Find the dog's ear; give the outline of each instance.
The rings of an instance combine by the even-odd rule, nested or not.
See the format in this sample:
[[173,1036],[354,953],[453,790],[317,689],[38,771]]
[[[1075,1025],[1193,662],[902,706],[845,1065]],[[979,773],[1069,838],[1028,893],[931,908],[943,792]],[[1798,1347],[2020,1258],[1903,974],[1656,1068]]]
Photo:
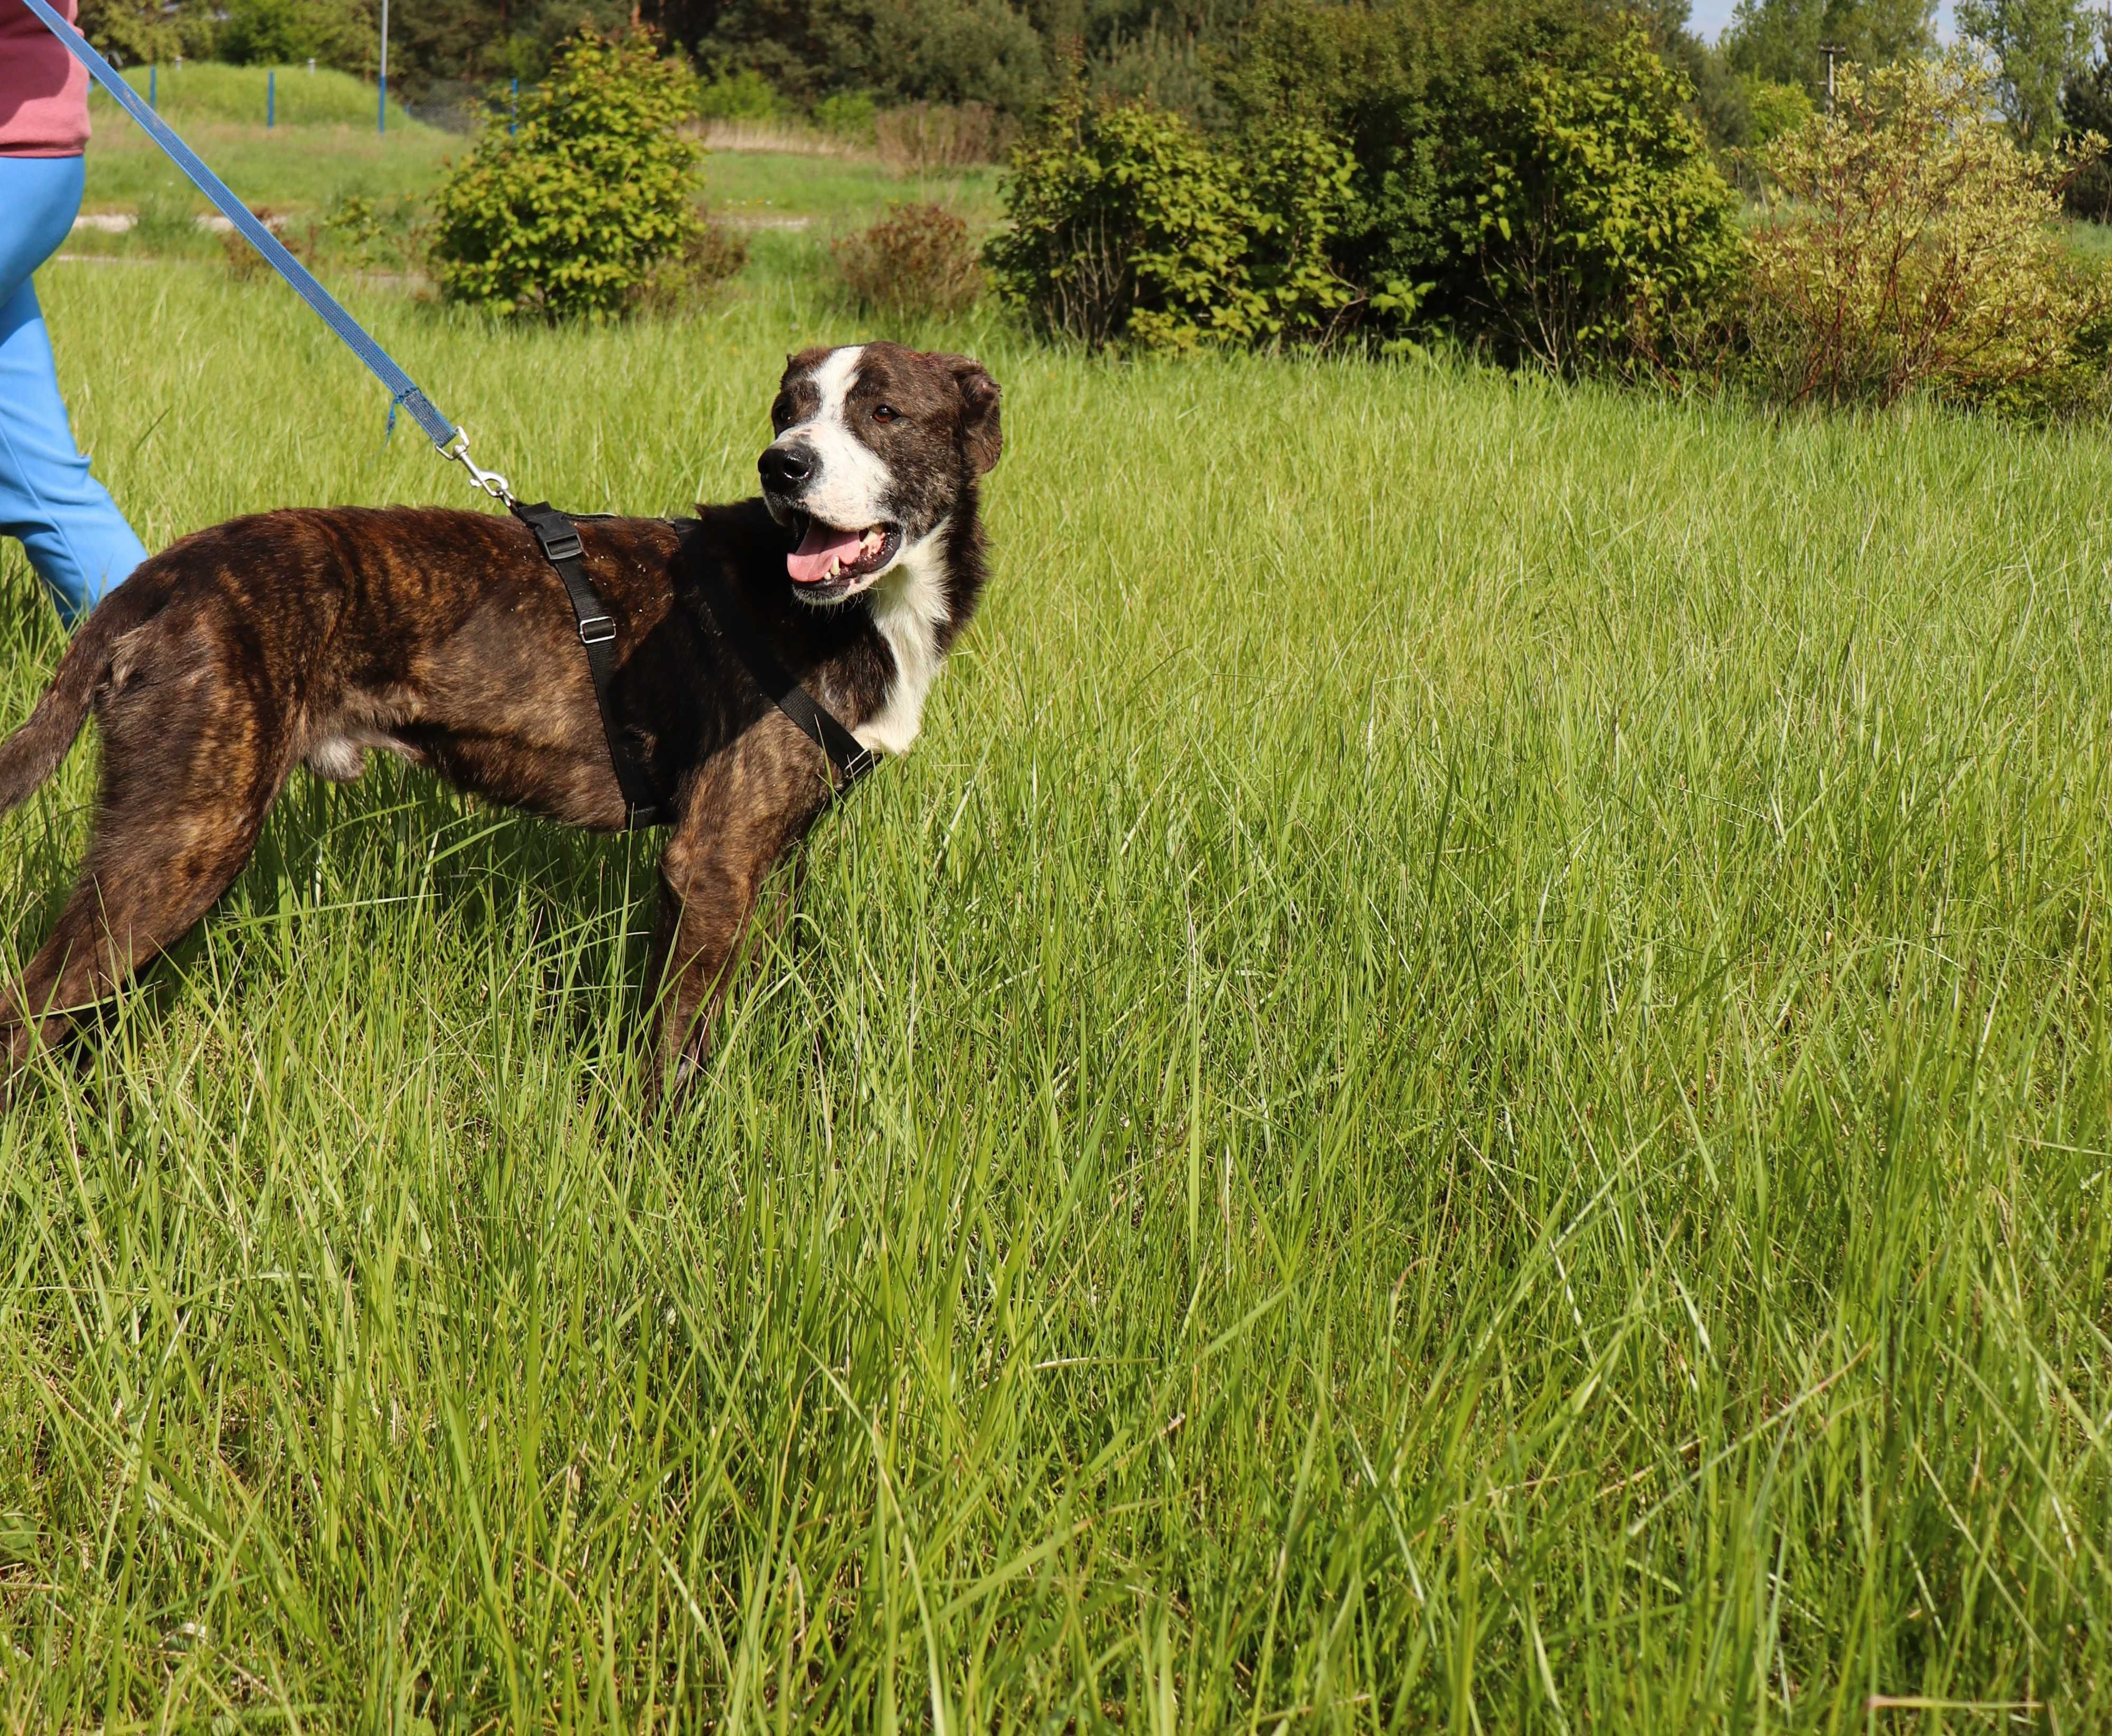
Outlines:
[[1000,414],[1001,388],[979,362],[963,355],[942,355],[935,358],[952,378],[962,398],[963,449],[976,476],[985,474],[998,462],[1003,447]]

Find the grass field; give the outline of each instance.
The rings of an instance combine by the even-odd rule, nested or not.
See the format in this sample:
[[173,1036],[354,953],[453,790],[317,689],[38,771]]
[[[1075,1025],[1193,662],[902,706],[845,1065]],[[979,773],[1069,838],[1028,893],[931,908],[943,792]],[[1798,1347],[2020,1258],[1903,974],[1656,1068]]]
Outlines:
[[[1430,367],[1238,360],[1122,367],[1053,353],[975,326],[918,335],[982,353],[1007,385],[1008,452],[989,492],[998,575],[912,756],[873,780],[815,839],[798,949],[765,959],[679,1123],[640,1125],[633,1059],[653,845],[558,833],[384,768],[344,791],[296,777],[235,891],[75,1067],[49,1067],[0,1116],[0,1722],[12,1729],[1479,1730],[2103,1729],[2110,1718],[2112,920],[2112,587],[2104,440],[1926,417],[1791,422]],[[82,434],[149,541],[278,503],[466,499],[412,431],[380,444],[382,395],[287,295],[202,266],[80,266],[42,282]],[[532,495],[649,513],[745,491],[782,353],[859,334],[823,297],[767,272],[704,321],[583,334],[498,333],[397,297],[352,293],[381,337]],[[0,959],[32,944],[80,848],[93,755],[84,748],[50,792],[0,825]],[[59,646],[11,544],[0,584],[0,718],[20,718]]]

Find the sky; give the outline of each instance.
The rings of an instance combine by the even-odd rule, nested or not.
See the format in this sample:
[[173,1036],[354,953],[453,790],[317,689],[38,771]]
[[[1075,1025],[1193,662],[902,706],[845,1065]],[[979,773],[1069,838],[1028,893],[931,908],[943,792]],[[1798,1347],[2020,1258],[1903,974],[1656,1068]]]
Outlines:
[[[1705,39],[1714,41],[1730,21],[1736,0],[1692,0],[1691,20],[1692,28]],[[1951,0],[1941,0],[1937,13],[1938,36],[1947,41],[1953,37]]]

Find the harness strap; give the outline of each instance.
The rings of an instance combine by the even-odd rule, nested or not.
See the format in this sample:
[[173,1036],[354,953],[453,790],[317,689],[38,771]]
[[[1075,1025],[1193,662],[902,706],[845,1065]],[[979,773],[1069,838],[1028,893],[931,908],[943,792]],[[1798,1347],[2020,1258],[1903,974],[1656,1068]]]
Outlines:
[[579,637],[585,652],[612,764],[626,803],[627,830],[644,828],[672,818],[618,724],[611,697],[611,684],[615,672],[617,623],[587,576],[582,561],[583,543],[571,520],[545,503],[529,505],[509,499],[509,511],[530,530],[544,556],[562,581],[576,617]]
[[716,563],[708,558],[698,563],[700,595],[723,638],[764,694],[825,752],[837,777],[832,796],[839,800],[879,763],[879,756],[863,745],[846,727],[790,675],[768,646],[744,605],[736,599]]

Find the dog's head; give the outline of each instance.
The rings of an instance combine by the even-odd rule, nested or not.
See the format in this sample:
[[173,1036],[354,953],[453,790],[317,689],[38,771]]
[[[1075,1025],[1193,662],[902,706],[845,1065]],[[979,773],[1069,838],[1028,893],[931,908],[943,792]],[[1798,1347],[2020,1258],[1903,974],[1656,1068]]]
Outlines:
[[980,363],[963,356],[916,352],[890,342],[810,351],[790,358],[771,413],[776,437],[758,462],[766,502],[774,520],[801,537],[786,564],[799,595],[813,603],[839,603],[872,586],[908,550],[940,531],[1000,453],[999,387]]

